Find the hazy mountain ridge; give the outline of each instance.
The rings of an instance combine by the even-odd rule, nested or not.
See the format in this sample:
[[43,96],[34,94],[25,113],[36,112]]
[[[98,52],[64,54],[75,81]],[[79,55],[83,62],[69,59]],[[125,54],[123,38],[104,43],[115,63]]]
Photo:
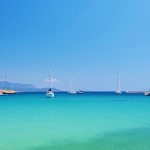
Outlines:
[[[13,89],[17,91],[24,92],[44,92],[48,90],[48,88],[38,88],[35,86],[31,84],[27,84],[17,83],[8,82],[0,81],[0,89]],[[57,92],[58,92],[61,90],[57,89],[54,88],[53,90]]]

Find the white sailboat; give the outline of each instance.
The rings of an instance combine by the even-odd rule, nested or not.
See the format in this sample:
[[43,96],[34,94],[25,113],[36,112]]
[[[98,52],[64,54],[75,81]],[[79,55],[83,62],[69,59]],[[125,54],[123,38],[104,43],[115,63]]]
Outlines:
[[72,94],[76,94],[77,93],[74,89],[73,91],[73,79],[71,79],[70,91],[68,93]]
[[[5,89],[1,91],[4,93],[2,94],[16,94],[16,92],[13,88],[13,87],[12,85],[12,89],[6,89],[6,82],[7,82],[6,79],[6,74],[5,76],[4,87]],[[13,86],[13,83],[12,84]]]
[[45,96],[50,98],[54,97],[54,92],[52,88],[52,76],[51,65],[50,68],[50,87],[46,94],[47,95]]
[[80,82],[78,85],[78,89],[77,94],[83,94],[83,92],[80,87]]
[[144,93],[145,96],[150,96],[150,91],[147,91],[145,92]]
[[120,79],[120,73],[118,71],[118,88],[116,92],[117,94],[121,94],[123,92],[121,92]]

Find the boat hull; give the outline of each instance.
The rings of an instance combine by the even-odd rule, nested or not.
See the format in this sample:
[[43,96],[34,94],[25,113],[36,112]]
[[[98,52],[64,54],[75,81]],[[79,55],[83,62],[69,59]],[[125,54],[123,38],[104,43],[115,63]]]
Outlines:
[[72,94],[76,94],[78,92],[74,91],[70,91],[67,93]]
[[54,93],[52,92],[47,92],[46,97],[51,98],[55,97],[54,96]]
[[121,94],[123,92],[119,91],[116,91],[116,94]]
[[83,94],[83,91],[77,91],[77,94]]
[[3,94],[16,94],[16,91],[12,90],[3,90],[3,92],[2,90]]
[[146,96],[150,96],[150,92],[145,92],[144,95]]

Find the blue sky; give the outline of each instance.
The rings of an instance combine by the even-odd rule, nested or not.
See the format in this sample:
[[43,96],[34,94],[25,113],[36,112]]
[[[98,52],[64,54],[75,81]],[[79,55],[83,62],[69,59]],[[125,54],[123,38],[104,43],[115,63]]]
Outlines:
[[67,89],[71,78],[74,78],[74,88],[76,88],[78,80],[80,80],[82,90],[115,90],[117,86],[117,72],[121,72],[121,88],[124,90],[146,90],[150,89],[150,71],[148,67],[150,61],[149,57],[150,53],[150,21],[149,17],[150,11],[149,7],[150,5],[150,0],[128,0],[124,1],[116,0],[76,0],[72,1],[68,0],[58,0],[54,1],[46,0],[6,0],[0,0],[0,78],[3,79],[6,73],[8,80],[15,82],[30,83],[40,87],[45,87],[49,85],[43,81],[49,77],[49,66],[52,65],[53,77],[61,81],[61,83],[54,83],[54,87],[62,89]]

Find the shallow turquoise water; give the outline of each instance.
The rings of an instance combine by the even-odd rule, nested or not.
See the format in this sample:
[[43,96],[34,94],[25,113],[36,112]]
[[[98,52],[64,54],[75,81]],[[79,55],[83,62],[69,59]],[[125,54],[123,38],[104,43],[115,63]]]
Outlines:
[[71,95],[63,93],[56,93],[53,99],[46,98],[44,93],[28,93],[8,96],[10,95],[0,97],[0,150],[56,150],[60,149],[65,150],[88,150],[92,149],[109,150],[149,150],[150,144],[150,98],[142,95],[117,95],[109,93],[106,94],[102,93],[89,93],[81,95]]

